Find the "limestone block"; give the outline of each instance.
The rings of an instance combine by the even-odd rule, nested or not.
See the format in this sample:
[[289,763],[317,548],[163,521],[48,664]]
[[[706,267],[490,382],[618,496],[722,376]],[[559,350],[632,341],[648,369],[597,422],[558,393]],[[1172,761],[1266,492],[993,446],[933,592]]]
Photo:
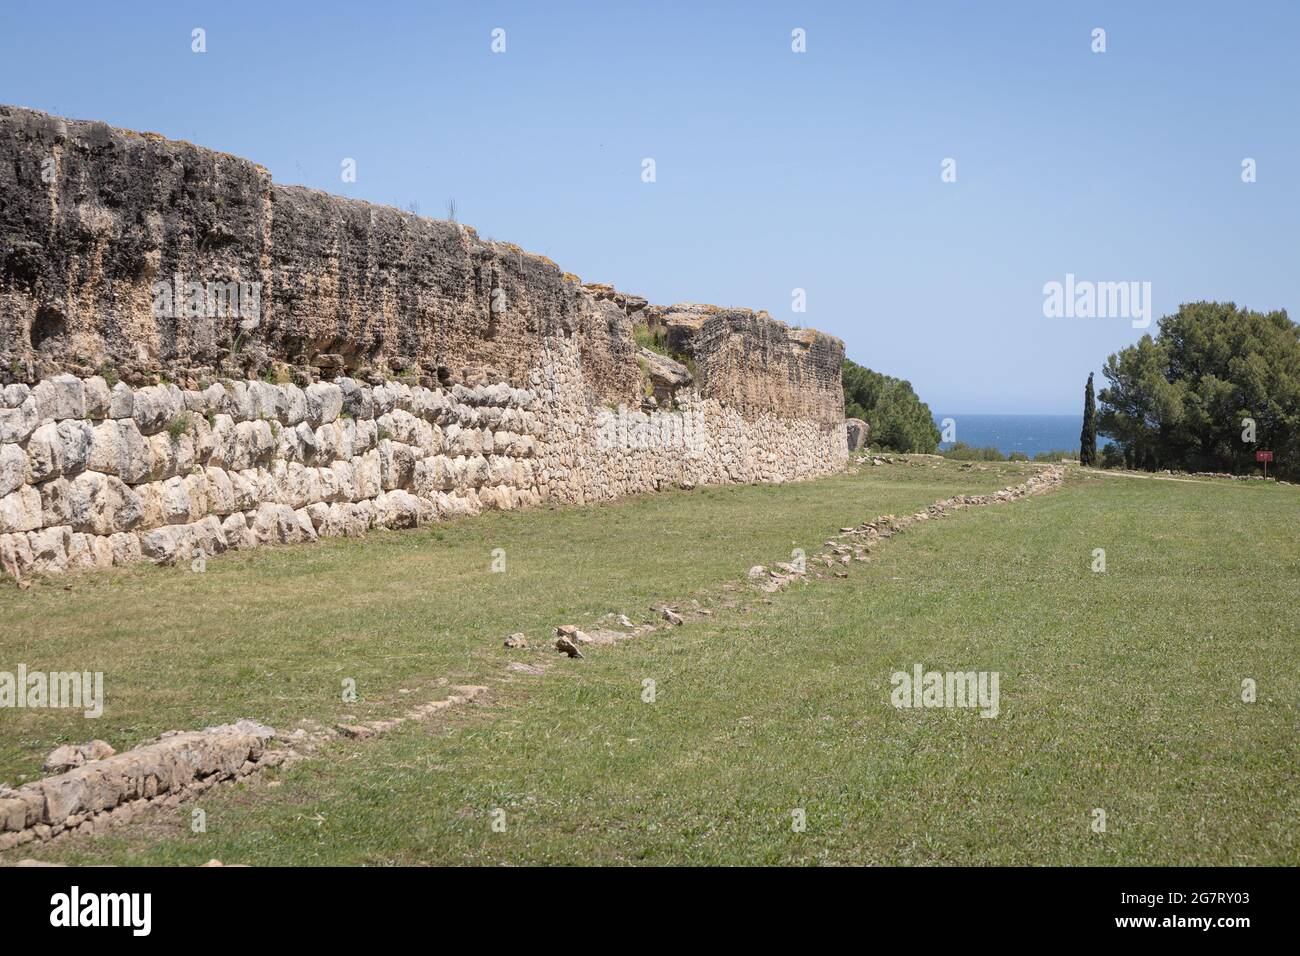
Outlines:
[[19,444],[5,444],[0,446],[0,498],[16,490],[27,481],[28,461],[27,454]]
[[342,391],[338,386],[331,383],[314,383],[305,389],[306,397],[307,422],[315,427],[335,421],[342,410]]
[[110,392],[109,413],[108,417],[114,419],[121,419],[132,418],[134,413],[134,390],[124,382],[118,382],[112,388]]
[[102,536],[128,531],[137,526],[143,518],[143,509],[139,497],[134,490],[119,478],[112,476],[100,476],[87,472],[77,478],[76,483],[88,482],[94,486],[95,492],[91,496],[91,512],[90,529],[96,534]]
[[373,414],[377,418],[393,410],[396,406],[396,400],[397,396],[391,385],[381,385],[374,387],[371,391]]
[[243,423],[257,418],[257,411],[256,402],[247,382],[239,380],[235,380],[224,384],[224,394],[219,402],[220,412],[230,416],[235,423]]
[[258,507],[253,525],[253,531],[258,543],[296,543],[304,540],[297,513],[287,505],[267,502]]
[[103,536],[127,531],[138,525],[144,516],[144,509],[139,495],[117,477],[102,475],[96,472],[84,472],[71,479],[58,477],[40,485],[43,521],[48,524],[68,525],[74,532]]
[[7,409],[19,408],[26,400],[30,394],[30,390],[27,385],[20,383],[14,383],[0,388],[0,408]]
[[298,424],[295,429],[298,446],[301,450],[300,455],[301,462],[309,464],[315,462],[319,456],[319,451],[316,430],[305,421]]
[[73,532],[68,540],[67,561],[69,570],[92,570],[110,568],[113,562],[113,553],[107,537],[99,536],[93,534]]
[[450,467],[450,460],[443,455],[435,455],[421,459],[416,462],[413,472],[412,486],[415,494],[423,498],[434,499],[439,492],[448,491],[455,487],[455,477]]
[[378,423],[373,420],[356,420],[355,425],[355,435],[353,441],[353,455],[363,454],[374,447],[378,439]]
[[178,560],[191,560],[195,542],[193,530],[186,524],[176,524],[140,532],[138,536],[141,554],[146,558],[156,563],[165,564],[175,564]]
[[240,550],[256,547],[257,538],[248,525],[243,512],[235,512],[227,516],[221,523],[222,531],[230,548]]
[[188,525],[192,538],[191,542],[192,546],[202,550],[204,556],[210,556],[220,554],[227,550],[229,546],[221,521],[216,517],[210,515]]
[[443,430],[443,444],[448,455],[455,456],[464,456],[473,454],[481,450],[481,439],[476,431],[454,422],[446,426]]
[[203,393],[202,410],[206,413],[210,412],[215,414],[221,412],[223,402],[226,398],[226,389],[219,383],[212,383]]
[[173,477],[162,481],[154,481],[139,486],[135,489],[140,499],[143,511],[142,524],[146,527],[153,527],[163,525],[188,523],[190,519],[190,501],[185,484],[180,477]]
[[487,460],[481,455],[466,456],[464,467],[459,477],[461,485],[475,488],[487,484],[491,481],[491,470]]
[[307,405],[306,396],[302,389],[293,384],[287,384],[280,387],[284,397],[284,408],[280,419],[285,426],[293,427],[305,421],[307,416]]
[[298,524],[300,540],[307,542],[317,541],[317,535],[308,510],[304,508],[293,512]]
[[64,471],[64,443],[59,436],[59,426],[50,420],[32,433],[27,443],[27,484],[33,484],[61,475]]
[[342,399],[342,412],[356,420],[365,420],[374,418],[374,405],[370,389],[349,378],[339,378],[335,383],[340,388]]
[[504,456],[493,455],[487,459],[488,475],[486,482],[492,485],[512,484],[514,479],[514,465],[513,460]]
[[206,486],[204,493],[208,508],[213,513],[219,515],[228,515],[243,508],[237,507],[235,494],[232,482],[227,472],[219,468],[210,466],[205,469],[203,474]]
[[35,395],[29,394],[19,406],[10,408],[0,408],[0,443],[15,443],[25,441],[42,422]]
[[306,459],[302,439],[296,427],[281,427],[276,434],[276,447],[273,453],[274,459],[278,461],[303,463]]
[[207,479],[205,474],[201,472],[185,474],[181,479],[189,504],[188,521],[193,522],[198,521],[208,514],[210,509],[207,497]]
[[315,450],[315,460],[324,465],[328,464],[341,456],[339,447],[341,436],[340,424],[336,421],[319,426],[314,430]]
[[118,461],[117,474],[125,482],[133,484],[146,480],[152,465],[151,447],[147,438],[141,434],[134,419],[123,419],[116,422],[120,445]]
[[31,395],[35,398],[41,421],[60,421],[68,419],[84,419],[86,415],[86,407],[84,383],[74,375],[62,374],[40,381],[32,390]]
[[135,391],[132,416],[143,435],[152,435],[168,427],[172,420],[184,411],[184,398],[179,388],[173,384],[164,386],[147,386]]
[[137,562],[143,557],[138,536],[132,533],[117,533],[110,536],[108,540],[112,555],[112,563],[116,566],[125,565]]
[[399,488],[382,494],[375,499],[376,523],[389,529],[411,528],[435,516],[432,507],[428,502]]
[[385,430],[391,440],[409,445],[422,451],[422,457],[440,450],[441,436],[430,423],[402,409],[396,409],[377,419],[380,428]]
[[529,459],[513,459],[514,474],[512,483],[515,487],[521,489],[534,487],[536,483],[534,462]]
[[226,464],[227,469],[244,470],[270,460],[277,446],[275,435],[269,423],[262,420],[240,421],[235,425],[229,445],[229,457]]
[[232,417],[224,413],[217,413],[212,416],[211,425],[211,450],[206,461],[207,465],[224,468],[228,468],[231,455],[233,454],[234,434],[235,423]]
[[27,533],[11,533],[9,534],[0,534],[0,571],[10,574],[24,575],[29,571],[33,562],[33,557]]
[[246,384],[253,412],[252,418],[269,421],[273,420],[282,421],[287,409],[288,401],[285,393],[276,385],[261,381],[251,381]]
[[356,454],[357,434],[357,424],[355,420],[350,418],[341,418],[334,425],[337,431],[337,439],[332,460],[349,460]]
[[382,474],[379,450],[373,449],[362,455],[354,457],[351,463],[353,467],[353,476],[356,499],[374,498],[383,490],[382,483]]
[[381,472],[381,487],[386,491],[409,486],[412,479],[416,457],[412,448],[400,442],[385,439],[380,441],[378,448]]
[[24,485],[18,489],[0,498],[0,533],[25,532],[39,529],[42,525],[42,495],[36,488],[30,485]]
[[32,558],[30,568],[32,573],[61,573],[67,570],[67,553],[71,540],[72,530],[66,526],[57,526],[27,533]]
[[463,508],[463,513],[467,515],[476,515],[480,513],[482,507],[480,499],[476,489],[472,488],[464,488],[457,491],[454,496],[460,500],[458,507]]
[[182,393],[185,409],[190,412],[200,415],[204,415],[216,409],[209,406],[207,392],[200,390],[183,389]]
[[330,513],[330,506],[322,502],[316,502],[303,509],[308,515],[314,529],[317,535],[328,535],[330,531],[324,527]]
[[273,502],[280,501],[282,492],[280,480],[277,475],[265,468],[250,469],[245,472],[251,479],[256,481],[257,487],[258,500],[262,502]]
[[168,433],[161,432],[152,435],[145,439],[149,449],[148,458],[149,464],[146,478],[150,481],[159,481],[176,475],[178,471],[178,466],[177,446]]
[[63,474],[72,475],[86,469],[93,431],[93,427],[90,422],[82,420],[64,420],[57,425],[57,434],[62,447],[61,461]]
[[94,420],[101,420],[111,417],[111,392],[105,380],[99,376],[92,376],[84,381],[85,417]]
[[302,508],[309,504],[320,501],[322,497],[321,471],[317,468],[294,463],[288,466],[281,488],[282,501],[295,509]]
[[340,534],[351,537],[364,535],[368,529],[373,518],[373,505],[368,502],[358,504],[339,504],[331,506],[331,525],[339,530]]
[[260,487],[256,471],[251,472],[251,478],[249,472],[231,472],[221,471],[229,480],[236,510],[243,511],[255,510],[261,502]]
[[208,462],[215,445],[215,440],[212,428],[205,416],[195,416],[191,422],[191,429],[182,438],[191,442],[193,459],[187,466],[194,464],[200,464]]
[[334,466],[320,469],[321,481],[322,500],[329,502],[351,502],[357,498],[354,471],[350,461],[335,461]]

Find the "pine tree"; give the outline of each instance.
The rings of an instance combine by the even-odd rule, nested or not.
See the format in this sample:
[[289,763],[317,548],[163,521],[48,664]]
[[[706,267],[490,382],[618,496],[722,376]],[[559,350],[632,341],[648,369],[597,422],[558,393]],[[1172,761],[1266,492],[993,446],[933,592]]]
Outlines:
[[1089,467],[1094,465],[1096,460],[1096,410],[1094,396],[1093,374],[1090,373],[1085,389],[1084,398],[1083,424],[1080,439],[1080,462],[1082,466]]

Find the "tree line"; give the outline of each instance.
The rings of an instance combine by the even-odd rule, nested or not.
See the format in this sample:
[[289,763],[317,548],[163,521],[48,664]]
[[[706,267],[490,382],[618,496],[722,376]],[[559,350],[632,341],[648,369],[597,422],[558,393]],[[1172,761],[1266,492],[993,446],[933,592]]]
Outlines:
[[920,401],[909,382],[876,372],[846,359],[843,365],[843,384],[845,400],[845,417],[865,420],[870,428],[870,442],[900,452],[935,453],[941,436],[928,405]]
[[1110,384],[1097,395],[1101,407],[1093,413],[1091,374],[1086,388],[1081,460],[1096,455],[1097,432],[1113,440],[1101,451],[1101,465],[1150,470],[1208,471],[1246,474],[1257,470],[1256,451],[1272,451],[1274,458],[1269,474],[1295,478],[1300,470],[1300,327],[1282,310],[1264,313],[1239,308],[1233,303],[1200,302],[1182,305],[1177,312],[1159,319],[1157,336],[1144,335],[1138,343],[1109,356],[1102,373]]

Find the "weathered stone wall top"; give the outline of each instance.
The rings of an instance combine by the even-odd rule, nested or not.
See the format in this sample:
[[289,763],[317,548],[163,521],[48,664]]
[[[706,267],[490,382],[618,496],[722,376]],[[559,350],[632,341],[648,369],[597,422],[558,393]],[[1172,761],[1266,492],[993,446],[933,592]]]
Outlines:
[[[769,413],[836,427],[841,419],[840,340],[811,331],[791,330],[762,313],[693,306],[657,307],[604,286],[585,285],[550,261],[507,243],[484,241],[469,227],[300,187],[274,185],[267,170],[248,160],[178,141],[0,105],[0,384],[28,383],[70,372],[87,378],[105,366],[137,388],[166,378],[194,388],[221,377],[257,377],[271,370],[303,382],[344,375],[375,384],[397,378],[432,387],[505,378],[518,385],[542,362],[548,336],[576,342],[594,402],[639,402],[649,392],[633,329],[668,316],[683,329],[681,353],[695,366],[700,394],[732,406],[748,419]],[[170,302],[159,299],[158,283],[171,287]]]
[[709,305],[681,304],[669,307],[650,306],[648,323],[651,329],[661,331],[669,350],[692,360],[702,392],[749,417],[773,411],[784,416],[837,426],[843,421],[841,371],[844,355],[843,341],[811,329],[793,329],[762,312],[740,309],[724,309]]

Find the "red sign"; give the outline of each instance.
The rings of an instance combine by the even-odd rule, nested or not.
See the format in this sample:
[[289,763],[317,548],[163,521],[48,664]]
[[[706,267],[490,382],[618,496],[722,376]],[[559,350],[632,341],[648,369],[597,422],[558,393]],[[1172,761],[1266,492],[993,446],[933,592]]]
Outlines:
[[1273,462],[1273,451],[1256,451],[1256,461],[1261,463],[1266,462]]

